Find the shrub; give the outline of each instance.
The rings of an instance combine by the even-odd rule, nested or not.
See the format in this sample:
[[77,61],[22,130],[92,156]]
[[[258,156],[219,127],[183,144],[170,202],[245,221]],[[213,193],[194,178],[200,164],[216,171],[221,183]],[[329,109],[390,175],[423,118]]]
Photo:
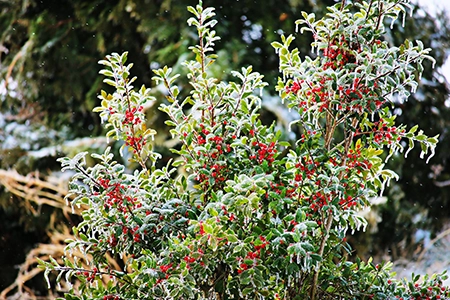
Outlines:
[[[77,240],[69,241],[63,263],[40,261],[48,276],[53,270],[58,273],[57,283],[63,276],[68,283],[76,278],[81,283],[65,294],[67,299],[262,299],[392,299],[437,299],[449,296],[449,289],[441,285],[445,274],[399,281],[390,273],[391,263],[379,264],[348,260],[351,249],[346,240],[347,231],[365,228],[366,222],[358,210],[370,206],[370,199],[378,196],[396,174],[383,165],[391,156],[420,144],[423,156],[434,152],[439,137],[428,137],[416,126],[410,129],[396,123],[389,105],[394,101],[404,101],[417,86],[424,59],[433,60],[420,41],[407,41],[399,47],[390,46],[383,38],[385,19],[395,20],[406,13],[407,0],[381,0],[344,5],[345,1],[331,7],[324,18],[316,20],[314,14],[302,13],[303,18],[296,23],[304,31],[311,31],[314,37],[312,48],[317,57],[301,59],[298,50],[289,47],[294,37],[289,35],[272,44],[279,56],[281,77],[276,87],[281,99],[298,115],[293,124],[303,133],[292,143],[283,140],[283,132],[262,124],[258,117],[261,99],[256,92],[267,85],[260,74],[247,67],[231,72],[237,81],[221,83],[208,72],[217,57],[213,52],[215,36],[214,8],[203,8],[202,4],[187,9],[194,15],[187,23],[197,28],[199,44],[191,48],[196,58],[185,63],[192,88],[188,97],[180,99],[175,75],[168,66],[155,71],[154,81],[165,86],[168,103],[159,106],[168,116],[167,124],[173,137],[179,140],[181,148],[171,150],[180,157],[158,170],[155,165],[160,156],[152,150],[151,139],[157,132],[146,128],[144,109],[147,102],[154,100],[147,88],[134,89],[126,54],[115,53],[102,60],[104,81],[115,88],[114,94],[100,93],[101,106],[95,109],[106,123],[107,136],[123,142],[120,153],[128,152],[140,167],[132,173],[115,161],[108,148],[104,154],[91,154],[98,163],[91,167],[85,165],[85,151],[72,158],[61,158],[62,170],[76,170],[71,182],[72,206],[87,205],[82,222],[73,229]],[[125,264],[119,271],[108,263],[108,255],[123,255]],[[75,257],[74,250],[80,250],[85,256]]]

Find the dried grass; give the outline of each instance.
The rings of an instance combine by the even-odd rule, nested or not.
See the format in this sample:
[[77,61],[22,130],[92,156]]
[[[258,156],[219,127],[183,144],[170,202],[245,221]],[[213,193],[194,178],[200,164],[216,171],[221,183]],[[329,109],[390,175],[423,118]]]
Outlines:
[[[57,292],[66,291],[70,290],[70,284],[62,280],[58,288],[54,287],[48,291],[48,295],[44,297],[37,296],[31,287],[27,286],[30,280],[44,271],[38,268],[38,258],[44,261],[50,261],[50,257],[54,258],[60,263],[62,263],[61,257],[64,255],[64,249],[66,245],[65,240],[74,238],[69,228],[64,221],[71,221],[70,214],[80,215],[83,208],[72,210],[72,208],[65,203],[64,197],[68,194],[67,183],[62,177],[50,176],[45,177],[36,172],[29,174],[26,176],[21,175],[14,170],[0,170],[0,184],[4,185],[8,191],[22,199],[25,207],[34,214],[38,216],[41,206],[47,205],[55,208],[55,212],[52,216],[49,226],[48,234],[50,241],[48,244],[39,244],[27,254],[25,261],[20,267],[17,277],[14,282],[0,293],[0,299],[55,299]],[[108,261],[112,269],[121,270],[119,263],[109,256]],[[81,252],[73,251],[72,257],[84,258],[85,256]],[[66,220],[57,219],[56,214],[57,210],[62,212]],[[111,279],[105,276],[102,278],[105,282]],[[73,281],[76,290],[78,283]],[[85,260],[78,260],[83,262],[85,265]],[[88,265],[83,266],[89,269]]]

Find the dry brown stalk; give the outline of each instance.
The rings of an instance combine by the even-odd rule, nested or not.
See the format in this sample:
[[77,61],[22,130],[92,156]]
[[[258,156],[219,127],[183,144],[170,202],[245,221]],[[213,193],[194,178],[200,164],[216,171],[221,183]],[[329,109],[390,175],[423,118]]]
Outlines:
[[[24,263],[20,267],[18,275],[15,281],[0,293],[0,299],[43,299],[56,298],[54,293],[56,290],[49,290],[49,295],[44,298],[35,295],[32,289],[26,285],[28,281],[44,271],[38,268],[38,258],[44,261],[50,261],[50,257],[55,258],[58,262],[62,264],[61,256],[65,256],[72,260],[74,256],[84,263],[83,267],[90,269],[89,265],[85,265],[84,254],[74,251],[71,256],[65,254],[64,249],[66,245],[65,240],[70,239],[75,239],[67,225],[61,220],[56,218],[56,214],[52,214],[48,234],[50,241],[48,244],[41,243],[29,252]],[[25,176],[21,175],[16,170],[0,170],[0,182],[8,191],[22,199],[26,208],[35,215],[39,214],[40,207],[44,205],[48,205],[62,211],[66,219],[70,221],[70,215],[74,214],[80,215],[84,207],[72,210],[64,198],[68,195],[67,184],[61,177],[51,176],[44,177],[38,172],[31,173]],[[113,258],[109,256],[108,261],[111,269],[121,270],[119,263]],[[68,291],[70,288],[70,284],[62,280],[58,291]],[[104,276],[103,280],[108,281],[110,277]],[[78,284],[74,281],[75,289]]]

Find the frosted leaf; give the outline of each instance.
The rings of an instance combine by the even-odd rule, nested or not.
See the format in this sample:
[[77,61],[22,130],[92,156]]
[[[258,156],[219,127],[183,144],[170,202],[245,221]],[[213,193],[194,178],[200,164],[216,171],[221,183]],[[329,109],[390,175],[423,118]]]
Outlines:
[[73,285],[70,281],[70,273],[68,272],[67,271],[65,276],[66,284],[67,284],[69,289],[72,289]]
[[368,223],[365,223],[361,225],[363,226],[362,230],[364,232],[366,232],[367,227]]
[[379,193],[380,197],[383,195],[385,187],[385,181],[380,185],[382,185],[380,189],[380,195]]
[[405,153],[405,157],[406,159],[409,153],[413,148],[414,147],[409,147],[407,151]]
[[293,126],[296,122],[297,121],[293,121],[289,123],[288,126],[288,132],[292,132],[292,124]]
[[396,152],[394,148],[391,148],[389,152],[389,153],[385,159],[385,163],[387,163],[390,158],[391,158],[394,153],[395,152]]
[[433,147],[431,147],[430,152],[431,152],[429,157],[427,158],[426,162],[428,165],[429,160],[435,155],[435,151]]
[[232,296],[229,298],[233,298],[233,295],[230,295],[230,291],[228,286],[227,284],[226,294]]
[[388,186],[389,186],[391,178],[387,178],[386,182],[385,180],[385,185]]

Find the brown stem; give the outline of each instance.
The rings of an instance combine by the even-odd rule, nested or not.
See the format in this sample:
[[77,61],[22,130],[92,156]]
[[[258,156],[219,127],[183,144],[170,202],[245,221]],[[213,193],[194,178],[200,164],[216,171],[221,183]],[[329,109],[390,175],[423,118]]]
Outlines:
[[381,20],[383,13],[382,14],[383,3],[381,2],[379,2],[379,14],[377,20],[377,24],[375,28],[375,30],[378,30],[380,26]]
[[[319,250],[318,255],[322,257],[324,252],[325,247],[329,237],[329,233],[333,222],[333,214],[329,213],[328,217],[324,223],[325,227],[324,235],[321,242]],[[314,272],[311,286],[310,299],[315,300],[316,296],[319,273],[321,265],[321,262],[319,262],[317,267]],[[326,136],[328,136],[325,145],[328,150],[331,143],[331,138],[335,129],[335,123],[330,128],[327,122],[327,131]],[[346,133],[344,150],[345,154],[347,154],[349,150],[352,140],[353,136],[352,134],[348,135]],[[345,174],[344,171],[341,171],[338,176],[339,180],[343,180],[342,179]],[[352,127],[356,127],[358,122],[358,121],[355,117],[352,122]],[[345,166],[348,155],[344,155],[344,158],[342,162],[342,166]],[[330,134],[328,131],[329,127],[332,131]]]
[[[319,250],[319,255],[322,256],[323,254],[326,243],[329,237],[329,231],[330,231],[333,219],[333,215],[330,213],[327,218],[327,219],[325,223],[325,234],[322,240]],[[316,294],[319,271],[321,263],[319,261],[317,269],[314,272],[313,281],[312,281],[310,297],[311,300],[315,300]]]
[[371,0],[367,10],[366,13],[367,16],[369,16],[370,12],[371,9],[373,4],[373,0]]

